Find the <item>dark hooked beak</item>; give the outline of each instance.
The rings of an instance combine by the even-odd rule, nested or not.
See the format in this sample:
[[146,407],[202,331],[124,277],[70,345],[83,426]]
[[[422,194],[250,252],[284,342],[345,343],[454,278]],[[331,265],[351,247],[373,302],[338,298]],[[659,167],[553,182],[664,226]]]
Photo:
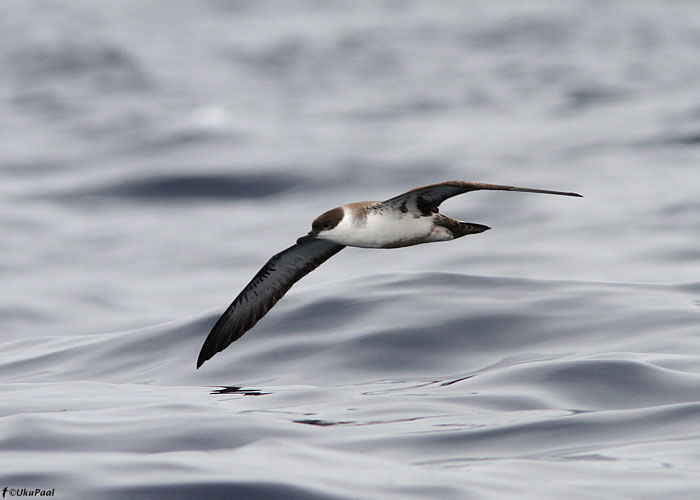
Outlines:
[[312,230],[307,233],[308,234],[297,239],[297,244],[299,244],[316,238],[319,232],[318,230]]

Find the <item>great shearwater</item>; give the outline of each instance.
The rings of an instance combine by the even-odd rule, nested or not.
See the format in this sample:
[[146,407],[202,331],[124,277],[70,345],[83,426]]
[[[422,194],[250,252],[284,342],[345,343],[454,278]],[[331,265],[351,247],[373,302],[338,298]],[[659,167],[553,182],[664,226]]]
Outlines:
[[484,225],[456,220],[439,213],[438,206],[448,198],[474,190],[496,190],[551,194],[581,197],[578,193],[459,181],[449,181],[441,183],[418,187],[385,201],[359,202],[347,204],[325,212],[313,221],[311,232],[297,240],[296,244],[273,256],[252,279],[218,320],[204,342],[197,361],[197,368],[253,327],[277,302],[299,280],[346,246],[369,248],[396,248],[432,242],[453,240],[469,234],[481,233],[491,228]]

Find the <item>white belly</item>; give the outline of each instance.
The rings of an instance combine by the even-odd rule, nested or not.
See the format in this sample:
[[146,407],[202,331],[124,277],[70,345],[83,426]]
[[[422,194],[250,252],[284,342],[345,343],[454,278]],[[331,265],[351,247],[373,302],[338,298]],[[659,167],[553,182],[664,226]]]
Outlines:
[[434,241],[452,239],[452,234],[442,234],[444,228],[435,228],[432,217],[415,217],[409,213],[393,212],[370,212],[364,217],[358,217],[354,221],[350,209],[346,208],[346,215],[334,229],[321,236],[337,243],[348,246],[372,248],[393,248],[407,246]]

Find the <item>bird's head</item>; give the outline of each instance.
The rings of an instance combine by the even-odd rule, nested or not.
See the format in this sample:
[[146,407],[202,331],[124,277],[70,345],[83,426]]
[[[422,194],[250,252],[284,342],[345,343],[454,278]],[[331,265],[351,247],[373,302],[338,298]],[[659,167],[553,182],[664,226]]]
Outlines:
[[322,233],[331,231],[336,228],[342,219],[344,218],[345,212],[342,207],[337,207],[322,214],[315,219],[312,224],[312,229],[307,236],[312,237],[317,237]]

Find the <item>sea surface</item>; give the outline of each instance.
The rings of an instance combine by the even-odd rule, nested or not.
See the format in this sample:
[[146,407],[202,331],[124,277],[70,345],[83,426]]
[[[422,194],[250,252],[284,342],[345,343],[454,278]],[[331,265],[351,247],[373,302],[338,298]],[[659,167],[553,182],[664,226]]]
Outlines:
[[[700,492],[700,3],[689,1],[405,1],[6,1],[0,13],[0,491],[53,490],[56,499],[601,499],[691,499]],[[393,250],[345,249],[296,285],[254,329],[196,370],[197,352],[217,318],[268,258],[308,231],[313,217],[351,201],[388,199],[414,186],[458,179],[580,192],[585,198],[479,191],[445,201],[441,212],[494,229],[455,241]]]

